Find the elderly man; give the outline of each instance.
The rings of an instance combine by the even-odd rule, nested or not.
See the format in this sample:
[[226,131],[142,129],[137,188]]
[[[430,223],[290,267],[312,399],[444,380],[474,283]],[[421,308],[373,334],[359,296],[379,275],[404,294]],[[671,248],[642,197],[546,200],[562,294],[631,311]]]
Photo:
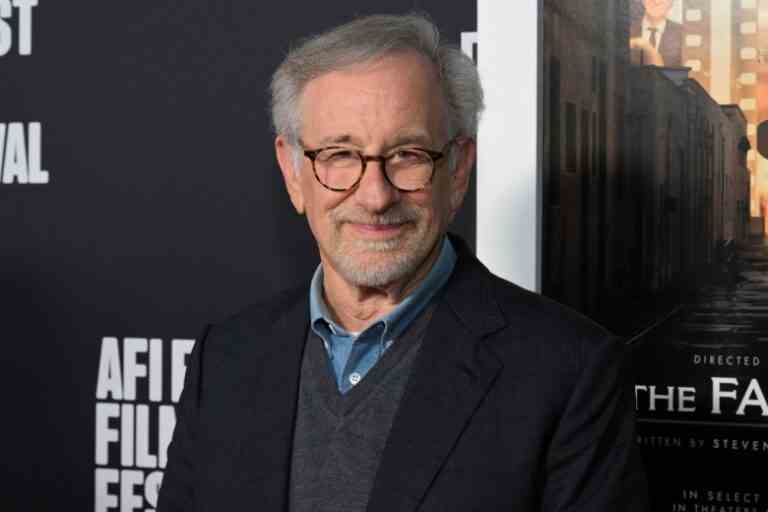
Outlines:
[[466,193],[475,154],[475,137],[483,94],[474,64],[458,50],[439,45],[437,29],[422,16],[375,16],[362,18],[311,39],[291,51],[274,75],[272,86],[276,154],[293,206],[306,217],[319,249],[320,264],[307,287],[270,298],[209,329],[196,346],[190,362],[158,508],[160,512],[203,510],[391,512],[417,511],[633,511],[645,509],[644,480],[633,445],[633,414],[622,371],[623,345],[577,314],[494,276],[478,262],[460,239],[445,234]]
[[682,50],[683,30],[682,25],[667,18],[673,6],[674,0],[642,0],[644,15],[632,22],[630,29],[630,47],[643,50],[645,56],[642,63],[670,67],[677,67],[682,65]]

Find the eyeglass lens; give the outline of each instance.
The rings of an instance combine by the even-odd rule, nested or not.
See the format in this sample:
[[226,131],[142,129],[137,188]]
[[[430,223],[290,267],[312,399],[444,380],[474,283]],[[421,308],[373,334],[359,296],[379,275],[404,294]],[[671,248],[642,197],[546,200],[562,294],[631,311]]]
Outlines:
[[[368,160],[376,158],[365,157],[357,151],[341,148],[329,148],[319,152],[315,159],[315,169],[317,176],[321,183],[330,188],[345,190],[355,185],[359,180]],[[428,184],[432,175],[434,164],[432,156],[416,148],[399,150],[388,156],[384,159],[384,169],[391,184],[404,191],[421,189]]]

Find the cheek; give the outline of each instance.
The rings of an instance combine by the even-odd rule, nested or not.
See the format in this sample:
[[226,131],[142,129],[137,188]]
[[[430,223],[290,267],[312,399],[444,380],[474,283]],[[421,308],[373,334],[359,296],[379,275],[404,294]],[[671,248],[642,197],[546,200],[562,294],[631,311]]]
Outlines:
[[453,187],[454,184],[453,175],[446,175],[440,182],[435,196],[434,203],[435,216],[439,216],[441,220],[447,223],[452,208],[452,204],[455,191]]
[[325,238],[332,228],[332,222],[330,218],[328,210],[320,206],[316,203],[307,208],[307,217],[310,228],[316,239],[321,239]]
[[[315,190],[312,183],[307,183],[304,179],[308,176],[304,175],[302,178],[302,188],[305,200],[306,215],[309,226],[315,238],[321,238],[323,233],[327,231],[327,225],[329,222],[327,209],[323,206],[322,196],[319,191]],[[309,173],[312,172],[310,168]]]
[[[449,206],[446,194],[435,194],[434,196],[425,198],[426,200],[416,203],[422,212],[422,218],[426,224],[426,229],[429,231],[441,230],[447,225],[449,217]],[[437,193],[437,190],[432,191]]]
[[311,231],[317,240],[326,240],[333,235],[336,230],[335,224],[331,217],[331,212],[342,204],[347,196],[343,194],[328,191],[322,188],[319,184],[314,188],[314,183],[310,183],[305,189],[306,205],[306,215]]

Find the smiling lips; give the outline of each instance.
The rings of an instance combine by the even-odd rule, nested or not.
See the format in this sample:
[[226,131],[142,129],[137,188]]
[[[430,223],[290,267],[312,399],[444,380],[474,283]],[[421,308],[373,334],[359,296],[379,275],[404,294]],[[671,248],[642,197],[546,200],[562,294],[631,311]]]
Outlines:
[[380,236],[382,237],[391,236],[400,232],[405,224],[405,222],[397,223],[378,223],[374,224],[350,222],[350,225],[356,230],[362,234],[369,236]]

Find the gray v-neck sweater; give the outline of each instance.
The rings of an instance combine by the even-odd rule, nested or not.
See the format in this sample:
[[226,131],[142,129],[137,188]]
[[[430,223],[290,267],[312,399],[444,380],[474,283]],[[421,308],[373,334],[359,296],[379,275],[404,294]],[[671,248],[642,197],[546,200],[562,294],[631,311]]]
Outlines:
[[339,393],[333,375],[333,371],[321,338],[310,329],[302,363],[291,467],[290,512],[361,512],[365,510],[388,435],[433,309],[433,303],[420,314],[359,383],[343,395]]

